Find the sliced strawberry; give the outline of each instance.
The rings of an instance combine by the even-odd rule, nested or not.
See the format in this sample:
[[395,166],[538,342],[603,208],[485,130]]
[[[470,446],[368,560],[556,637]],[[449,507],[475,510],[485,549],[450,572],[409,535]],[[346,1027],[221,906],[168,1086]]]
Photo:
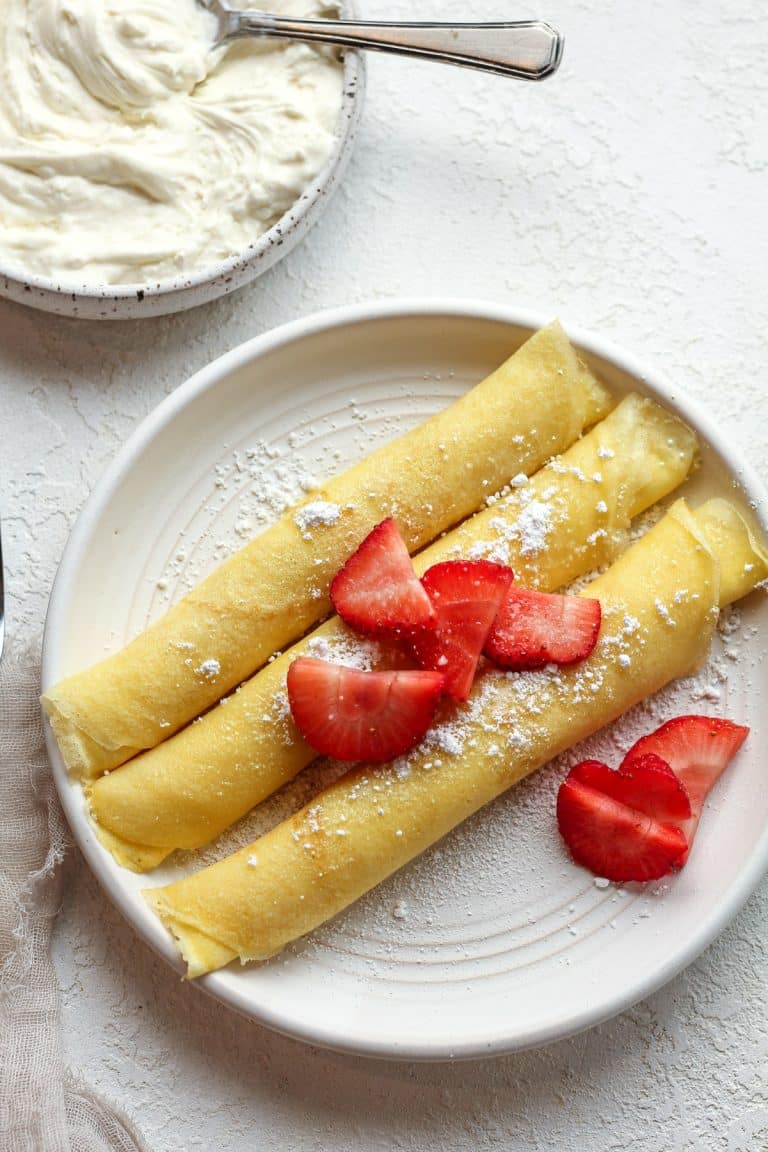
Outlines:
[[409,750],[425,734],[431,723],[443,688],[444,679],[441,673],[424,671],[370,672],[337,665],[314,658],[300,657],[290,665],[287,676],[288,697],[293,717],[304,738],[318,753],[342,760],[387,761]]
[[[573,768],[558,791],[557,816],[560,831],[575,861],[599,876],[615,881],[644,881],[658,879],[682,866],[688,847],[685,835],[677,825],[659,818],[653,813],[686,810],[685,795],[680,796],[667,771],[654,762],[633,765],[631,774],[616,773],[599,761],[587,761]],[[649,794],[643,796],[644,786]]]
[[546,594],[513,585],[505,597],[484,647],[485,654],[502,667],[514,670],[534,669],[551,662],[566,665],[585,659],[596,646],[601,620],[600,601],[583,597]]
[[726,720],[696,715],[686,715],[670,720],[652,733],[638,740],[625,757],[620,770],[626,771],[641,758],[653,753],[665,760],[681,782],[689,796],[691,809],[690,818],[680,824],[690,847],[694,838],[706,796],[747,736],[749,729]]
[[428,595],[415,573],[410,556],[395,521],[389,517],[374,528],[335,577],[330,588],[330,598],[337,613],[351,627],[370,636],[397,635],[416,629],[433,628],[437,617]]
[[447,561],[431,567],[423,576],[422,582],[437,613],[437,630],[410,637],[409,645],[416,660],[422,667],[441,671],[445,677],[445,691],[456,700],[464,700],[468,698],[482,649],[497,612],[513,578],[512,570],[505,566],[483,560],[473,561]]
[[662,822],[678,823],[691,817],[691,806],[687,792],[667,762],[656,755],[650,753],[637,758],[616,772],[600,761],[592,760],[583,762],[573,770],[580,782],[640,813]]

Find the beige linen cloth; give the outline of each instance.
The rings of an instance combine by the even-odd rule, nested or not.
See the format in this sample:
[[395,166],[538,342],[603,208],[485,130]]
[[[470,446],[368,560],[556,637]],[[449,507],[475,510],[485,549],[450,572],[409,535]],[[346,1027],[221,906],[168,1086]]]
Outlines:
[[39,702],[39,659],[36,654],[6,650],[0,665],[0,1150],[10,1152],[146,1152],[146,1147],[130,1122],[83,1085],[65,1067],[62,1044],[59,987],[49,951],[53,925],[61,901],[61,867],[68,836],[45,753]]

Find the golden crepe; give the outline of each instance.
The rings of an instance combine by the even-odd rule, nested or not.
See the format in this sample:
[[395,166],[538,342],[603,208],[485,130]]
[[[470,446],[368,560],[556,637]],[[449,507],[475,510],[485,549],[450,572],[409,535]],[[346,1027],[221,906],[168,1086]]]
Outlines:
[[[316,755],[300,734],[288,711],[284,680],[291,661],[301,655],[319,655],[334,659],[375,655],[376,647],[357,640],[336,616],[256,674],[229,699],[161,745],[96,781],[88,790],[90,807],[100,838],[121,864],[138,871],[154,867],[175,848],[196,848],[210,841],[308,764]],[[510,492],[415,557],[415,567],[420,576],[432,564],[451,557],[487,557],[511,565],[518,579],[548,592],[608,562],[624,544],[631,519],[674,489],[687,475],[695,457],[695,437],[683,423],[652,401],[633,394],[563,455],[554,459],[527,483],[522,476]]]
[[393,514],[411,552],[418,549],[480,507],[486,498],[521,471],[530,474],[613,407],[608,394],[575,354],[558,323],[536,333],[504,365],[446,409],[325,484],[256,539],[225,562],[158,621],[113,656],[56,684],[41,699],[68,769],[91,778],[162,741],[204,711],[329,612],[329,581],[360,540],[382,519]]
[[705,659],[720,606],[745,593],[768,574],[768,555],[730,504],[718,499],[692,515],[684,501],[678,501],[664,518],[582,593],[600,600],[604,616],[598,646],[587,660],[576,666],[519,674],[490,672],[478,678],[467,706],[456,710],[408,755],[386,766],[357,766],[293,816],[244,849],[210,867],[170,885],[143,893],[179,944],[192,978],[239,959],[265,959],[327,920],[427,848],[472,813],[551,758],[591,734],[675,678],[691,672]]

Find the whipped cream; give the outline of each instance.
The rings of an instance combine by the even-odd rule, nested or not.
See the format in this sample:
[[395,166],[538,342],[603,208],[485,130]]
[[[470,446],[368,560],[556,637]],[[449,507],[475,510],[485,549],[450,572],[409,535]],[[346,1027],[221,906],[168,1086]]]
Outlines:
[[[12,272],[32,273],[87,285],[142,283],[200,269],[243,250],[276,222],[322,169],[332,151],[342,92],[342,64],[333,50],[284,41],[247,39],[214,51],[215,20],[193,0],[0,0],[0,265]],[[321,11],[311,0],[270,0],[269,11],[295,15]]]

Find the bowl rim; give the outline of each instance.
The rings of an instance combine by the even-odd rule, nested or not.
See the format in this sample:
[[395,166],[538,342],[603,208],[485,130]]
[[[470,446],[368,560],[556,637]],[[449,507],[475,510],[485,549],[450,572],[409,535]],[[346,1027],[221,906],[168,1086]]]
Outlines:
[[[247,340],[194,373],[139,423],[97,482],[74,523],[53,583],[45,622],[42,659],[42,687],[47,689],[60,674],[59,601],[66,600],[83,546],[123,474],[163,426],[173,421],[176,412],[248,362],[305,337],[355,324],[394,318],[407,319],[434,316],[489,320],[535,331],[553,318],[541,311],[482,299],[455,297],[408,297],[372,301],[315,312]],[[727,892],[689,938],[673,950],[662,965],[596,1008],[588,1005],[562,1025],[539,1026],[512,1043],[507,1036],[466,1040],[450,1046],[429,1040],[409,1041],[399,1050],[375,1037],[345,1042],[332,1027],[307,1031],[265,1007],[256,1015],[240,987],[230,988],[215,971],[195,981],[197,988],[254,1022],[294,1039],[344,1053],[380,1059],[436,1062],[469,1060],[506,1055],[565,1039],[610,1019],[656,992],[697,958],[738,913],[768,869],[768,825]],[[693,424],[717,454],[726,461],[740,487],[749,495],[753,514],[763,528],[768,527],[768,494],[759,476],[712,417],[659,367],[561,316],[561,320],[574,347],[617,367],[621,372],[639,381],[645,390]],[[158,920],[136,921],[126,892],[100,864],[101,850],[74,788],[61,786],[69,780],[47,721],[44,732],[56,787],[79,847],[101,887],[144,942],[179,974],[184,970],[177,948]]]
[[[306,221],[323,197],[334,186],[334,178],[343,165],[361,113],[365,71],[363,54],[352,49],[345,49],[343,55],[341,102],[334,127],[334,144],[325,164],[283,214],[260,236],[246,247],[217,262],[192,271],[150,280],[98,285],[79,281],[75,276],[56,277],[24,272],[18,268],[7,266],[0,258],[0,284],[9,298],[40,307],[38,301],[41,296],[68,300],[84,305],[114,302],[161,301],[180,293],[186,294],[234,276],[257,264],[272,248],[283,243],[284,237]],[[339,11],[351,19],[356,15],[355,0],[339,0]],[[38,299],[25,300],[26,294],[34,294]]]

